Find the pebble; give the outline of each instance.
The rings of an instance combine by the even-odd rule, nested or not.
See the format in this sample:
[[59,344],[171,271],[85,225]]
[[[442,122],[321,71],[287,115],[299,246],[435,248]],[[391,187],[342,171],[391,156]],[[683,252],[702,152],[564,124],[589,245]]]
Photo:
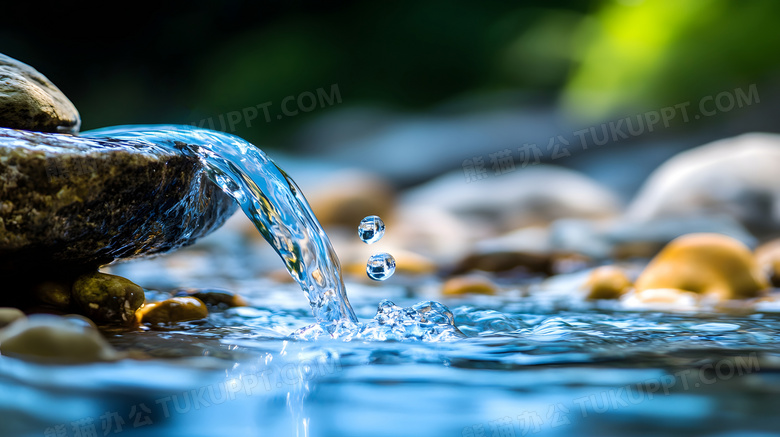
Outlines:
[[[208,306],[223,309],[248,305],[246,301],[239,295],[228,290],[214,289],[190,289],[188,290],[181,290],[175,293],[175,297],[189,296],[197,298]],[[286,272],[289,278],[289,273]]]
[[755,235],[759,236],[776,234],[780,229],[780,216],[775,213],[780,207],[780,165],[780,134],[750,133],[713,142],[678,154],[670,159],[653,172],[627,210],[626,216],[629,220],[641,222],[663,218],[727,216],[739,222]]
[[26,318],[20,319],[0,331],[0,354],[31,361],[58,364],[73,364],[115,360],[121,356],[108,343],[98,331],[81,323],[77,323],[59,316],[40,314],[35,314]]
[[82,313],[98,324],[104,323],[125,325],[134,323],[136,310],[144,303],[144,293],[141,287],[127,279],[119,276],[96,272],[83,275],[76,279],[72,289],[73,298]]
[[149,303],[145,305],[138,311],[137,316],[140,323],[157,324],[166,324],[201,319],[206,318],[209,314],[206,304],[198,298],[190,296],[181,296],[172,298],[159,302]]
[[16,308],[6,307],[0,307],[0,329],[10,324],[19,319],[26,317],[24,313],[20,310]]
[[763,272],[768,276],[771,283],[774,287],[780,287],[780,239],[775,239],[758,246],[754,253],[758,263]]
[[595,300],[608,299],[618,299],[632,287],[632,283],[624,271],[618,267],[610,266],[602,266],[593,270],[583,287],[587,290],[587,299]]
[[32,67],[8,56],[0,54],[0,107],[0,126],[10,128],[45,132],[78,134],[81,122],[77,109],[59,89],[43,75]]
[[496,295],[499,289],[497,285],[485,277],[477,275],[465,275],[451,278],[444,282],[441,291],[443,295],[456,296],[467,294],[477,294]]
[[446,174],[405,193],[402,199],[404,206],[419,205],[440,208],[464,219],[486,224],[499,233],[506,232],[529,226],[546,225],[559,218],[575,218],[602,219],[616,216],[619,211],[619,201],[614,193],[581,173],[553,165],[536,165],[496,177],[491,177],[467,183],[462,170]]
[[701,233],[682,236],[669,243],[648,265],[640,275],[635,284],[637,292],[655,289],[675,289],[714,297],[722,300],[729,299],[758,297],[768,288],[768,283],[749,249],[738,240],[719,234]]

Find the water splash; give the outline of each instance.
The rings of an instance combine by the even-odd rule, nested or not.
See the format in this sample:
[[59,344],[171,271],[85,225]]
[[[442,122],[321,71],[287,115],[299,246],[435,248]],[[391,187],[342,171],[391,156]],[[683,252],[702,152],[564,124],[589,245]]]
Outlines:
[[372,244],[378,241],[383,237],[385,230],[385,224],[379,216],[371,215],[362,219],[358,227],[358,233],[360,240],[367,244]]
[[368,277],[376,281],[383,281],[389,278],[395,272],[396,264],[394,257],[387,253],[380,253],[371,256],[368,260],[366,270]]
[[237,202],[262,235],[281,257],[290,273],[304,291],[308,299],[317,323],[294,333],[293,337],[302,339],[317,338],[325,333],[332,338],[378,340],[393,339],[447,340],[464,337],[454,325],[451,313],[442,304],[428,301],[405,309],[383,301],[375,318],[364,326],[360,324],[347,298],[338,258],[328,238],[296,183],[257,147],[234,135],[183,125],[133,125],[112,127],[86,132],[81,136],[129,142],[144,146],[154,146],[195,157],[203,164],[210,178]]

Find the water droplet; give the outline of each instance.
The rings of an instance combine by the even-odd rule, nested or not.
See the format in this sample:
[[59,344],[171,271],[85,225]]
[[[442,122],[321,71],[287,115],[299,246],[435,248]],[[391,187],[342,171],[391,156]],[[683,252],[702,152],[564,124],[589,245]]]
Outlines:
[[364,217],[364,219],[360,222],[358,229],[358,234],[361,240],[367,244],[371,244],[381,239],[385,231],[385,225],[381,218],[375,215]]
[[387,279],[394,274],[396,266],[395,259],[389,253],[381,253],[370,256],[366,268],[367,275],[372,279],[378,281],[382,281]]

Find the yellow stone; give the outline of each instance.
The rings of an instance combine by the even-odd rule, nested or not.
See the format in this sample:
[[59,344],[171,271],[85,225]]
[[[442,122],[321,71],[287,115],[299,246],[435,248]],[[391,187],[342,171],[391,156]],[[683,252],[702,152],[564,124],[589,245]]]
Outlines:
[[587,298],[592,300],[605,299],[618,299],[632,287],[632,283],[622,269],[612,266],[602,266],[593,270],[584,285],[584,288],[588,291]]
[[780,239],[775,239],[761,245],[755,251],[755,256],[758,263],[764,273],[767,274],[773,286],[777,287],[780,286]]
[[723,299],[748,298],[759,296],[768,287],[768,283],[759,266],[749,249],[739,241],[725,235],[710,233],[698,233],[681,236],[669,243],[648,265],[637,280],[635,286],[637,292],[652,289],[675,289]]
[[137,311],[136,315],[140,323],[149,323],[153,324],[164,323],[171,323],[201,319],[208,316],[208,310],[206,305],[200,300],[194,297],[187,296],[185,297],[175,297],[159,302],[147,303]]
[[498,293],[498,286],[488,279],[484,277],[475,275],[467,275],[465,276],[459,276],[448,279],[442,286],[442,294],[445,295],[456,296],[466,294],[483,294],[492,295]]

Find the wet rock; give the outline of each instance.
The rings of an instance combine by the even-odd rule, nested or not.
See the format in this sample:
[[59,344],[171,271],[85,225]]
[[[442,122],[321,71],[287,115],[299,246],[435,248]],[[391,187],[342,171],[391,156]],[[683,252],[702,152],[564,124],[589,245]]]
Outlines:
[[780,287],[780,239],[775,239],[761,245],[755,251],[755,256],[758,263],[763,272],[767,275],[771,283],[775,287]]
[[587,292],[587,299],[595,300],[608,299],[618,299],[632,287],[632,283],[626,274],[622,269],[612,266],[602,266],[593,270],[583,286]]
[[83,275],[74,282],[72,293],[73,299],[82,313],[97,323],[110,323],[129,324],[135,322],[135,312],[144,302],[144,293],[142,288],[129,280],[123,277],[97,272]]
[[497,273],[514,271],[525,274],[541,274],[549,276],[554,273],[554,258],[548,254],[525,252],[515,252],[500,251],[494,252],[474,253],[467,256],[454,265],[449,273],[453,275],[457,275],[476,270],[486,272],[492,272]]
[[72,283],[59,281],[45,281],[35,286],[34,291],[34,298],[39,303],[52,306],[59,309],[66,309],[70,307],[72,299],[71,298]]
[[703,233],[686,235],[676,239],[667,245],[650,263],[640,275],[635,284],[638,293],[652,289],[673,289],[687,291],[720,299],[749,298],[759,296],[768,286],[767,281],[749,249],[739,241],[723,235]]
[[571,170],[549,165],[538,165],[517,170],[503,175],[466,183],[463,172],[449,173],[410,191],[403,198],[403,204],[437,207],[460,216],[482,226],[488,225],[499,232],[505,232],[528,226],[548,224],[554,220],[565,217],[586,218],[590,219],[612,217],[619,211],[619,203],[615,195],[586,176]]
[[756,235],[766,235],[780,230],[780,172],[780,135],[753,133],[718,141],[680,153],[661,166],[652,174],[628,209],[627,219],[641,221],[665,218],[726,216],[736,219]]
[[690,218],[677,218],[657,219],[641,222],[623,218],[603,221],[568,219],[557,220],[550,228],[550,243],[552,250],[582,254],[595,259],[608,259],[649,258],[658,253],[664,246],[677,237],[692,233],[716,233],[726,235],[736,239],[749,246],[754,246],[757,240],[739,223],[730,217],[692,217]]
[[210,289],[191,289],[189,290],[181,290],[175,293],[175,297],[184,297],[189,296],[197,298],[208,306],[223,309],[242,306],[247,306],[247,302],[239,295],[228,290]]
[[498,292],[498,286],[487,278],[477,275],[465,275],[451,278],[444,282],[441,291],[443,295],[456,296],[467,294],[482,294],[493,295]]
[[[51,278],[74,277],[119,259],[167,252],[189,244],[219,227],[236,208],[235,202],[210,181],[199,163],[176,152],[128,142],[82,138],[63,135],[20,131],[0,128],[0,273],[11,283],[28,284],[31,277],[41,282]],[[10,286],[0,293],[0,302],[10,298]],[[41,272],[41,264],[46,266],[45,272]]]
[[30,66],[8,56],[0,54],[0,127],[46,132],[78,133],[81,122],[79,114],[75,107],[59,89],[43,75]]
[[201,319],[208,317],[208,310],[206,305],[200,300],[194,297],[188,296],[186,297],[175,297],[159,302],[150,303],[143,306],[137,313],[140,322],[151,324],[164,324]]
[[16,308],[4,307],[0,309],[0,329],[10,324],[19,319],[26,317],[24,313],[20,310]]
[[36,362],[64,364],[71,364],[113,360],[118,359],[119,355],[107,342],[97,330],[58,316],[37,314],[24,319],[18,320],[0,331],[0,354]]

